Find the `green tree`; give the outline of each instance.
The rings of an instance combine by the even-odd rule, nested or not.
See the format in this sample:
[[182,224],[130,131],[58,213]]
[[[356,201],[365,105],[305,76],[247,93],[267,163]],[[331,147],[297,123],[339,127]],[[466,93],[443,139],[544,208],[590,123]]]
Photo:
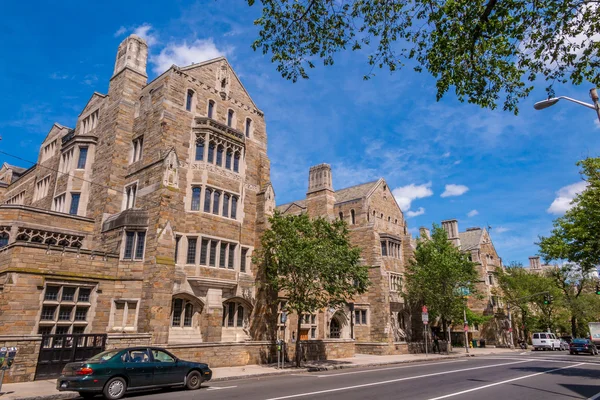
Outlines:
[[563,292],[566,304],[571,314],[571,331],[573,336],[583,333],[578,330],[578,318],[585,317],[581,310],[585,309],[581,303],[580,297],[585,293],[590,290],[594,283],[591,273],[595,271],[600,262],[600,158],[589,158],[577,163],[581,170],[581,176],[587,183],[586,189],[576,196],[572,202],[572,206],[565,214],[554,221],[551,233],[548,237],[541,236],[538,244],[540,248],[539,254],[543,257],[546,262],[562,262],[563,266],[553,271],[552,275],[558,288]]
[[410,261],[405,271],[406,287],[406,295],[410,303],[415,306],[423,305],[427,306],[432,319],[439,317],[445,334],[449,325],[454,321],[462,321],[463,310],[466,305],[463,289],[467,289],[471,295],[476,295],[475,283],[479,278],[474,264],[469,260],[467,255],[462,253],[448,241],[446,231],[434,223],[432,231],[431,239],[420,238],[414,256]]
[[256,261],[265,267],[267,283],[272,291],[286,298],[286,311],[295,313],[298,317],[298,339],[296,343],[296,365],[300,367],[300,340],[301,316],[328,307],[338,307],[357,295],[365,292],[369,285],[368,268],[360,264],[360,249],[350,244],[347,227],[344,221],[337,220],[332,222],[322,218],[311,219],[305,214],[297,216],[289,215],[284,216],[277,212],[269,219],[271,227],[263,234],[261,241],[261,250],[257,253]]
[[[591,0],[542,0],[534,1],[512,0],[448,0],[444,1],[422,0],[391,0],[387,1],[357,0],[261,0],[262,16],[254,22],[261,28],[252,48],[269,55],[283,77],[294,81],[308,77],[307,68],[314,68],[316,59],[321,59],[324,65],[333,65],[335,54],[349,48],[364,54],[370,67],[369,78],[375,67],[385,68],[392,72],[400,70],[407,62],[416,72],[427,71],[436,79],[438,101],[453,87],[458,99],[494,109],[502,95],[504,109],[518,113],[517,102],[529,94],[535,82],[543,78],[548,82],[547,91],[551,96],[553,83],[581,84],[585,80],[600,82],[599,56],[600,47],[594,38],[600,31],[600,17],[597,8],[598,2]],[[256,0],[247,0],[251,7]]]

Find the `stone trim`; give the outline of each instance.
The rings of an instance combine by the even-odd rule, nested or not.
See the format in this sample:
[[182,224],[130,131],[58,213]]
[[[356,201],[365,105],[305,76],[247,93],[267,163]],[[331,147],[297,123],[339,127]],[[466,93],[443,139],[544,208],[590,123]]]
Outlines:
[[15,209],[32,212],[45,214],[54,216],[77,220],[87,222],[95,222],[95,219],[91,218],[54,211],[49,210],[26,205],[16,205],[2,204],[0,207],[0,211],[3,209]]

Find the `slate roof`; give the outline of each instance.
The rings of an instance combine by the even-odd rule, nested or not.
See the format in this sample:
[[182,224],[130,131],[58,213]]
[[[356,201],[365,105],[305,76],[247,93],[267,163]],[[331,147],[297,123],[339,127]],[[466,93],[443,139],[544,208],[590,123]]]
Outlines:
[[306,200],[297,200],[299,201],[295,201],[276,206],[276,209],[281,212],[283,212],[287,211],[288,208],[294,204],[295,204],[304,209],[306,208]]
[[3,166],[4,166],[8,169],[12,169],[14,173],[20,175],[28,169],[26,168],[15,166],[5,162]]
[[481,238],[483,234],[483,229],[475,229],[471,230],[468,230],[464,232],[459,232],[459,236],[461,245],[461,250],[465,251],[466,250],[476,249],[480,247]]

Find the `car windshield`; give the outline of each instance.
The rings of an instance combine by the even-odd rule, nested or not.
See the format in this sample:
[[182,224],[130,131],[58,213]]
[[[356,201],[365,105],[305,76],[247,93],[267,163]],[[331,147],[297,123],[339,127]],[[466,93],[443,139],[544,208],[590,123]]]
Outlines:
[[587,339],[575,339],[571,342],[574,343],[581,344],[585,344],[587,343]]
[[88,359],[91,361],[106,361],[112,358],[120,352],[119,350],[110,350],[103,352],[96,355]]

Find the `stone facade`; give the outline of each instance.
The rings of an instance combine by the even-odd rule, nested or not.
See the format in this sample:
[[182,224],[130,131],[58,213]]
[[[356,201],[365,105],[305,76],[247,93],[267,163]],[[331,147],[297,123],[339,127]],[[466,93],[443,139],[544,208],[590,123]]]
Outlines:
[[409,339],[411,332],[410,316],[402,297],[402,275],[406,264],[413,254],[413,250],[405,219],[387,184],[383,179],[339,190],[333,190],[331,167],[326,164],[310,167],[307,194],[305,199],[277,206],[278,210],[284,214],[298,215],[305,212],[312,217],[320,216],[333,220],[339,217],[347,222],[352,244],[361,248],[363,264],[368,266],[371,285],[366,293],[351,300],[349,305],[340,309],[322,310],[313,316],[303,316],[302,332],[295,332],[297,317],[293,316],[287,320],[285,335],[287,340],[299,337],[303,339],[356,339],[356,352],[383,354],[403,353],[402,347],[394,344]]

